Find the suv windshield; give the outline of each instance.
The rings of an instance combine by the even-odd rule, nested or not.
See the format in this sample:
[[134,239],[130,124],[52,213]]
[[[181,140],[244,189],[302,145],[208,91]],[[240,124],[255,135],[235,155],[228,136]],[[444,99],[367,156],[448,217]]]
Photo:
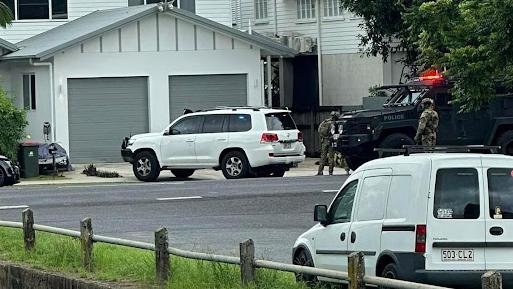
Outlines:
[[278,113],[270,113],[265,115],[266,119],[267,128],[269,131],[282,130],[295,130],[297,129],[295,124],[292,118],[288,112],[282,112]]
[[496,219],[513,219],[513,169],[509,168],[494,168],[488,170],[488,187],[490,203],[490,217]]

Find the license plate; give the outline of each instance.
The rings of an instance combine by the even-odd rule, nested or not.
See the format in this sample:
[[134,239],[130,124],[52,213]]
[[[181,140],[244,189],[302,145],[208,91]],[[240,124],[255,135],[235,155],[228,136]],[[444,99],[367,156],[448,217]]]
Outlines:
[[292,145],[291,143],[284,143],[284,149],[291,149]]
[[441,258],[443,262],[453,262],[458,261],[469,262],[473,262],[474,260],[474,250],[472,249],[442,249],[441,252]]

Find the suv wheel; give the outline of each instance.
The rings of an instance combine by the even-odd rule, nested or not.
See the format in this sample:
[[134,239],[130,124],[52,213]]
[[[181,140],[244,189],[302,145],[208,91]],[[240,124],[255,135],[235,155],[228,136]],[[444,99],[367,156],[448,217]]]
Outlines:
[[196,170],[190,169],[173,169],[172,168],[171,173],[178,178],[187,178],[193,175],[195,171]]
[[[296,254],[293,259],[293,264],[296,265],[311,267],[314,267],[313,259],[312,259],[311,255],[308,250],[304,249],[303,249],[296,253]],[[305,283],[307,286],[311,287],[315,287],[316,284],[317,286],[318,281],[317,277],[312,275],[300,273],[295,273],[296,281]]]
[[143,151],[136,154],[134,158],[133,166],[133,170],[134,174],[138,180],[148,182],[152,182],[157,180],[160,174],[160,166],[156,157],[153,153],[147,151]]
[[[386,265],[381,273],[381,277],[391,279],[399,279],[398,270],[396,264],[392,263]],[[388,289],[388,287],[379,286],[378,288],[381,289]]]
[[5,184],[6,186],[7,181],[7,177],[5,172],[4,171],[2,167],[0,167],[0,187],[4,186]]
[[230,151],[223,157],[221,166],[223,174],[227,179],[233,179],[244,178],[248,176],[250,170],[248,161],[244,153],[237,151]]
[[501,148],[500,152],[506,155],[513,155],[513,131],[507,131],[501,135],[498,140],[497,143]]
[[[414,145],[415,143],[412,138],[405,134],[399,133],[394,133],[384,138],[382,142],[381,142],[379,146],[380,148],[391,149],[400,149],[405,145]],[[383,152],[382,157],[388,157],[396,155],[399,155],[399,153],[384,153]]]

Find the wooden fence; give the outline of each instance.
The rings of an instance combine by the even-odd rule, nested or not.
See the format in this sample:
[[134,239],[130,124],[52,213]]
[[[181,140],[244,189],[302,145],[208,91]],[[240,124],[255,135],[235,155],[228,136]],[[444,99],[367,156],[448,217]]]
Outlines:
[[[348,260],[349,267],[348,272],[329,270],[255,259],[254,241],[248,240],[240,243],[240,257],[226,256],[187,251],[170,247],[168,241],[168,232],[166,228],[162,228],[156,231],[154,244],[96,235],[93,232],[92,222],[89,217],[80,222],[80,231],[76,231],[35,224],[32,209],[27,209],[22,212],[22,222],[0,221],[0,227],[22,228],[25,250],[32,251],[36,245],[36,236],[35,231],[41,231],[80,239],[81,245],[81,256],[82,264],[86,270],[93,271],[93,257],[94,243],[99,242],[153,251],[155,252],[156,279],[158,284],[164,285],[171,275],[171,264],[170,255],[192,259],[240,265],[241,284],[249,284],[255,281],[255,272],[257,268],[263,268],[295,273],[312,275],[349,282],[349,289],[364,289],[366,284],[399,289],[449,289],[449,288],[365,275],[364,256],[363,252],[355,252],[349,255]],[[482,276],[482,289],[502,289],[502,278],[499,272],[488,272]]]

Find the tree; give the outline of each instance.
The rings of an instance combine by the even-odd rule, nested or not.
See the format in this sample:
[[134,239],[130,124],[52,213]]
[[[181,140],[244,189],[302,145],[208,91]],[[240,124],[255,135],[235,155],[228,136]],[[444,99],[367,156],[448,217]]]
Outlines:
[[3,2],[0,2],[0,27],[4,28],[8,27],[6,26],[11,23],[14,17],[13,18],[13,14],[9,7]]
[[27,125],[25,110],[21,110],[14,106],[4,90],[0,88],[0,127],[1,125],[0,134],[0,154],[3,154],[11,159],[16,159],[16,155],[18,142],[24,138],[24,130]]

